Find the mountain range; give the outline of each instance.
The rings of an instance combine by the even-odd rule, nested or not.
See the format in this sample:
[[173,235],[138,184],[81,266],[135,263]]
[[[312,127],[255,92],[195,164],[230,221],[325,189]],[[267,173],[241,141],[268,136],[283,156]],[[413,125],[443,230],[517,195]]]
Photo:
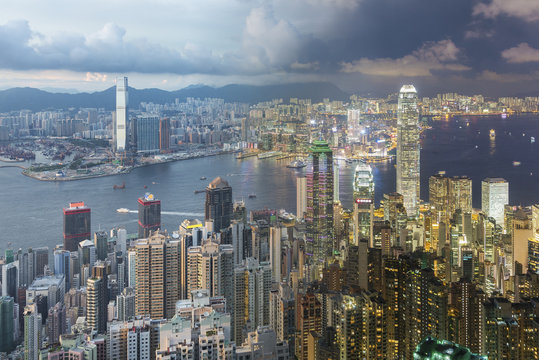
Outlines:
[[[129,106],[136,109],[141,102],[150,102],[161,104],[174,102],[177,97],[181,102],[188,97],[201,98],[221,98],[228,102],[240,102],[253,104],[278,98],[288,101],[291,97],[310,99],[314,102],[319,102],[326,98],[333,100],[347,100],[349,95],[330,82],[312,82],[308,83],[298,83],[256,86],[252,85],[238,85],[234,84],[216,88],[204,85],[187,87],[179,90],[169,91],[154,88],[148,89],[141,89],[129,88]],[[13,88],[0,91],[0,112],[6,112],[26,109],[34,111],[39,111],[47,109],[62,109],[86,107],[91,108],[104,108],[112,111],[115,107],[115,86],[105,90],[91,93],[55,93],[33,88],[26,87],[24,88]]]

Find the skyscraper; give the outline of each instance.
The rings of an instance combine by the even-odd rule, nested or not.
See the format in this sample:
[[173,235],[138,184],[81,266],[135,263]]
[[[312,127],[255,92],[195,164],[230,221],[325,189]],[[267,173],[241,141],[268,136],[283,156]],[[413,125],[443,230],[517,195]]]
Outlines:
[[297,200],[296,198],[297,211],[296,209],[297,214],[296,215],[298,219],[303,219],[306,212],[306,201],[307,197],[306,192],[307,181],[305,176],[298,176],[296,180],[297,184],[296,185],[296,191]]
[[136,281],[135,296],[136,302],[135,309],[136,315],[148,315],[154,319],[169,318],[174,315],[176,301],[180,299],[180,277],[179,254],[179,242],[170,240],[163,235],[155,232],[151,237],[137,241],[134,246],[136,253]]
[[155,199],[153,194],[147,193],[146,192],[145,196],[138,199],[138,218],[139,216],[138,225],[138,238],[145,238],[149,237],[151,232],[159,229],[161,225],[161,204],[160,200]]
[[307,229],[306,230],[307,252],[313,259],[313,265],[320,270],[329,257],[331,257],[333,249],[333,208],[334,204],[333,169],[333,163],[332,150],[329,148],[328,143],[322,140],[315,140],[310,150],[309,165],[307,173],[307,208],[305,220]]
[[105,279],[100,277],[92,277],[87,280],[87,299],[86,308],[87,314],[86,319],[89,326],[100,334],[106,333],[107,323],[106,304],[107,306],[106,295],[107,287]]
[[115,151],[120,152],[126,151],[128,146],[127,132],[128,122],[128,77],[121,77],[116,79],[116,102],[115,125],[114,127]]
[[24,360],[39,360],[39,351],[41,347],[41,337],[42,315],[38,312],[38,308],[37,304],[30,304],[32,305],[27,305],[24,311]]
[[158,116],[144,116],[136,118],[136,137],[137,153],[149,154],[159,152],[160,146],[160,121]]
[[321,333],[322,331],[322,307],[320,302],[313,293],[308,293],[301,296],[298,300],[296,316],[296,325],[297,335],[295,345],[295,355],[300,360],[315,359],[315,354],[309,351],[309,336],[312,332]]
[[233,210],[232,189],[228,182],[220,177],[217,177],[210,183],[206,189],[205,214],[205,221],[213,221],[213,231],[218,232],[222,229],[228,228],[233,214]]
[[10,353],[14,347],[14,333],[13,329],[14,325],[14,298],[6,296],[2,296],[0,299],[0,352]]
[[415,217],[418,215],[420,195],[420,142],[418,121],[417,92],[413,85],[404,85],[401,89],[399,94],[398,103],[397,142],[397,169],[396,173],[397,179],[396,187],[398,193],[402,194],[404,198],[404,206],[408,216]]
[[[187,253],[187,295],[190,296],[193,290],[207,289],[210,296],[215,296],[224,295],[225,290],[225,282],[233,277],[233,253],[232,246],[228,244],[219,245],[219,244],[210,240],[208,240],[200,246],[190,246]],[[229,297],[230,301],[233,298]]]
[[374,180],[371,167],[366,164],[360,163],[355,170],[353,186],[354,208],[354,225],[355,223],[354,238],[356,245],[360,239],[364,239],[368,240],[370,248],[374,246],[373,241],[374,200]]
[[242,343],[246,332],[254,330],[257,326],[268,325],[270,321],[269,301],[269,297],[271,289],[271,267],[265,263],[259,264],[258,260],[254,258],[247,258],[242,266],[237,266],[234,270],[234,290],[235,294],[234,299],[233,324],[233,338],[236,343]]
[[91,209],[84,204],[84,202],[74,202],[70,204],[69,208],[63,208],[63,215],[64,225],[63,238],[64,250],[71,251],[69,252],[77,251],[79,242],[91,238]]
[[162,152],[168,150],[170,146],[170,119],[168,118],[162,118],[164,119],[160,119],[159,126],[159,148]]
[[504,178],[486,178],[481,182],[482,188],[481,198],[482,200],[482,210],[487,216],[495,219],[497,225],[504,227],[504,206],[509,203],[509,184]]

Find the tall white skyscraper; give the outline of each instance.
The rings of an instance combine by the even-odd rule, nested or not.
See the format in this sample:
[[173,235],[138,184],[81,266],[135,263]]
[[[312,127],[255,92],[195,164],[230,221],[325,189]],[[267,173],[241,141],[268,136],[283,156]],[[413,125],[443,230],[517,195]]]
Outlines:
[[397,170],[396,174],[397,178],[397,192],[403,195],[405,208],[408,216],[414,217],[418,215],[420,195],[420,140],[418,123],[419,117],[417,103],[417,91],[413,85],[404,85],[400,91],[398,101],[397,145]]
[[361,137],[360,113],[360,110],[356,109],[349,109],[347,113],[347,139],[348,143],[360,142]]
[[354,244],[358,244],[360,239],[367,239],[369,243],[369,246],[374,247],[373,236],[374,210],[374,192],[375,184],[372,169],[368,164],[359,163],[356,168],[354,173],[353,188],[354,210]]
[[481,195],[482,199],[482,210],[487,216],[495,219],[497,225],[504,226],[504,206],[509,203],[509,184],[504,178],[487,178],[482,181],[482,191]]
[[128,124],[128,77],[121,77],[117,78],[116,85],[116,108],[114,132],[115,138],[115,151],[122,152],[127,150],[128,142],[127,130]]
[[296,214],[298,219],[303,219],[305,214],[307,210],[306,204],[307,202],[307,180],[305,176],[300,176],[296,178],[297,182],[297,214]]

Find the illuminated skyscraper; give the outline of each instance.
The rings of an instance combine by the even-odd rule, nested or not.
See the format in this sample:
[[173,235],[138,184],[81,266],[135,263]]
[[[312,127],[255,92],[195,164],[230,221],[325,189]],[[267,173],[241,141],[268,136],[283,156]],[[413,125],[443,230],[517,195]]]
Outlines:
[[159,229],[161,225],[160,221],[161,219],[161,201],[154,198],[153,194],[146,193],[144,197],[138,199],[138,218],[139,216],[138,225],[138,234],[139,238],[146,238],[150,236],[151,232]]
[[77,251],[78,245],[81,241],[86,240],[91,238],[91,209],[85,206],[84,202],[75,202],[70,204],[69,208],[64,208],[63,211],[64,227],[63,236],[64,250],[71,251],[69,252]]
[[374,205],[374,189],[375,185],[371,167],[366,164],[360,163],[355,170],[353,187],[354,205],[354,215],[355,225],[354,238],[356,245],[360,239],[367,239],[370,247],[373,247],[373,227]]
[[128,77],[121,77],[117,79],[116,86],[116,103],[115,124],[114,128],[115,150],[117,152],[122,152],[127,150],[127,145],[128,143],[127,138],[128,116]]
[[482,191],[481,195],[482,201],[482,210],[487,216],[495,219],[497,225],[504,227],[504,206],[509,203],[509,184],[504,178],[487,178],[482,181]]
[[309,351],[309,335],[313,332],[322,333],[322,307],[320,302],[315,295],[311,293],[307,293],[298,299],[298,306],[296,314],[296,323],[297,335],[295,345],[296,345],[295,352],[297,359],[302,360],[315,359],[315,354]]
[[259,326],[270,324],[270,315],[269,302],[271,287],[271,267],[266,263],[259,263],[257,259],[253,258],[247,258],[241,266],[236,266],[234,270],[234,299],[232,320],[233,333],[232,337],[236,343],[242,343],[247,332],[252,330]]
[[404,199],[404,206],[408,216],[413,217],[418,215],[420,195],[420,142],[418,121],[417,92],[413,85],[404,85],[400,91],[398,101],[397,145],[397,180],[396,184],[397,192],[403,195]]
[[328,143],[322,140],[314,141],[310,150],[309,167],[307,173],[307,208],[305,220],[307,229],[306,233],[307,249],[308,255],[313,257],[314,265],[319,268],[323,267],[325,261],[332,255],[333,245],[333,196],[334,192],[333,181],[333,163],[332,150],[329,148]]
[[359,141],[361,137],[360,114],[360,110],[356,109],[349,109],[347,113],[347,139],[348,143],[360,142]]
[[296,180],[297,182],[296,187],[297,191],[296,196],[297,194],[296,204],[297,202],[297,211],[296,209],[297,214],[296,215],[298,219],[303,219],[306,212],[306,197],[307,199],[306,190],[307,183],[306,181],[306,177],[302,176],[298,176]]
[[449,178],[444,176],[443,172],[429,177],[429,199],[430,205],[435,213],[435,222],[441,222],[448,223],[455,211],[460,209],[464,213],[472,213],[472,180],[465,176],[456,176]]

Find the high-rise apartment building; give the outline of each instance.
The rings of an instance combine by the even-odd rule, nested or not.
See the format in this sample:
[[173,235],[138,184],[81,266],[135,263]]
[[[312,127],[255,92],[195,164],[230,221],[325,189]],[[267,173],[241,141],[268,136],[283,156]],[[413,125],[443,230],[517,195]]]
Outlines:
[[216,232],[229,227],[232,218],[233,212],[232,187],[225,180],[220,177],[217,177],[210,183],[206,189],[205,212],[205,222],[213,221],[213,231]]
[[62,302],[58,302],[57,304],[49,309],[48,314],[46,321],[48,344],[59,344],[60,336],[61,335],[67,332],[66,321],[66,310],[65,306]]
[[260,263],[254,258],[247,258],[241,266],[237,266],[234,270],[234,290],[235,294],[234,299],[233,324],[233,334],[232,339],[238,344],[243,343],[244,337],[246,333],[255,329],[259,326],[268,325],[270,321],[269,299],[271,288],[271,268],[268,264]]
[[91,209],[84,204],[84,202],[72,202],[68,208],[63,208],[63,220],[64,224],[63,239],[64,250],[71,251],[69,252],[77,251],[78,245],[81,241],[86,240],[91,238]]
[[286,340],[294,351],[292,346],[294,341],[296,324],[296,309],[293,289],[285,283],[279,283],[277,288],[271,291],[270,298],[270,324],[275,331],[278,339],[281,341]]
[[374,247],[373,238],[374,206],[374,179],[371,167],[366,164],[360,163],[356,168],[354,174],[353,187],[354,209],[354,225],[355,223],[354,236],[355,244],[357,244],[360,239],[367,239],[370,247]]
[[136,253],[136,266],[135,311],[136,315],[149,316],[153,319],[171,318],[174,314],[176,301],[180,298],[180,277],[179,254],[179,242],[168,239],[165,235],[155,233],[146,239],[138,240],[134,245]]
[[124,152],[128,150],[128,80],[127,76],[116,79],[116,106],[114,130],[115,150],[117,152]]
[[396,186],[397,192],[403,195],[405,208],[408,216],[413,217],[418,216],[420,196],[420,157],[419,116],[417,102],[417,91],[413,85],[404,85],[400,91],[398,99],[397,145],[397,169],[396,173],[397,179]]
[[442,222],[448,224],[456,210],[460,210],[464,213],[472,213],[472,181],[469,177],[463,176],[445,177],[443,172],[429,177],[429,202],[435,214],[434,220],[438,223]]
[[227,293],[227,301],[233,302],[233,292],[230,291],[233,285],[233,250],[231,245],[227,244],[220,245],[210,240],[206,240],[201,246],[193,246],[188,249],[187,256],[187,294],[191,294],[194,290],[208,290],[210,296],[223,296]]
[[117,311],[117,317],[119,321],[126,321],[131,319],[135,314],[135,293],[133,289],[129,288],[124,288],[121,294],[117,295],[116,299]]
[[89,326],[100,334],[105,334],[107,327],[107,307],[109,298],[108,293],[107,279],[108,273],[106,265],[102,262],[97,262],[92,270],[91,276],[87,281],[86,288],[87,286],[87,299],[86,308],[87,314],[86,318]]
[[161,200],[155,199],[153,194],[147,193],[144,196],[138,199],[138,238],[146,238],[150,236],[151,232],[159,229],[161,225]]
[[37,304],[26,305],[23,315],[24,317],[24,360],[39,360],[39,351],[41,347],[41,343],[42,337],[41,333],[42,325],[42,315],[38,312],[38,308]]
[[495,219],[497,225],[504,227],[504,206],[509,203],[509,184],[504,178],[487,178],[482,181],[481,186],[482,191],[481,195],[482,203],[482,210],[487,216]]
[[298,360],[305,360],[314,359],[316,354],[312,351],[309,351],[309,337],[313,332],[320,334],[322,331],[322,307],[320,302],[315,295],[311,293],[307,293],[299,298],[297,303],[296,322],[297,333],[295,345],[295,354]]
[[307,255],[311,256],[314,267],[320,273],[324,265],[332,255],[333,247],[334,188],[333,187],[333,158],[332,151],[329,147],[327,142],[322,140],[314,140],[310,150],[309,163],[307,174],[307,209],[305,218],[306,226]]
[[144,154],[151,154],[159,152],[160,148],[160,120],[158,116],[141,116],[136,119],[136,139],[137,153]]

